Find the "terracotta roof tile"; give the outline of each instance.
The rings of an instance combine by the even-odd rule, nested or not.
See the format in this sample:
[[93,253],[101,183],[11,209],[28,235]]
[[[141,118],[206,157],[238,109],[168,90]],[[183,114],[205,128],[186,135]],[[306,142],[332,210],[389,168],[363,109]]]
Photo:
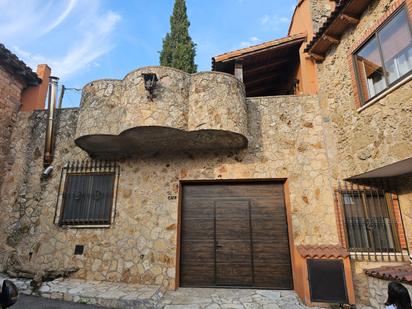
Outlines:
[[[334,23],[338,20],[338,17],[348,13],[348,10],[351,11],[349,15],[354,15],[353,17],[359,18],[367,8],[371,1],[363,0],[338,0],[336,3],[335,9],[331,12],[329,16],[323,24],[315,34],[311,40],[307,45],[304,52],[309,52],[313,51],[318,43],[324,38],[324,34],[328,34],[328,31],[332,28]],[[340,37],[351,25],[341,29],[339,33],[335,33],[334,36]],[[320,52],[325,53],[329,48],[328,46],[327,49]],[[322,47],[323,50],[326,47]]]
[[304,259],[305,258],[345,258],[349,256],[349,252],[346,249],[339,245],[301,245],[297,246],[298,251]]
[[398,281],[406,283],[412,284],[412,265],[408,264],[407,265],[393,266],[386,266],[377,268],[369,269],[365,269],[364,272],[369,276],[381,279],[394,281]]
[[14,54],[9,50],[2,44],[0,44],[0,66],[1,66],[13,75],[18,77],[24,81],[28,85],[37,85],[41,83],[41,79],[37,75],[37,74]]
[[256,45],[245,48],[240,49],[222,54],[214,57],[212,58],[214,63],[224,61],[241,56],[246,55],[253,52],[259,51],[277,46],[294,41],[302,40],[306,38],[306,34],[297,34],[290,36],[270,41]]

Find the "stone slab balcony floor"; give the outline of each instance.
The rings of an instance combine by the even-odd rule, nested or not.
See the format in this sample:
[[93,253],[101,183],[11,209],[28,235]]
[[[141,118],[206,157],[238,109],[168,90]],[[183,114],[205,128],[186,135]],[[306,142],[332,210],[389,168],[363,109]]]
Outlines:
[[[146,286],[134,284],[90,281],[71,279],[58,279],[50,282],[46,282],[35,292],[30,286],[30,279],[10,279],[17,285],[20,294],[40,296],[47,298],[81,303],[98,305],[110,308],[152,308],[175,309],[300,309],[309,308],[303,305],[294,291],[276,291],[248,289],[181,288],[175,291],[165,291],[164,287],[154,286]],[[0,274],[0,284],[8,277]]]

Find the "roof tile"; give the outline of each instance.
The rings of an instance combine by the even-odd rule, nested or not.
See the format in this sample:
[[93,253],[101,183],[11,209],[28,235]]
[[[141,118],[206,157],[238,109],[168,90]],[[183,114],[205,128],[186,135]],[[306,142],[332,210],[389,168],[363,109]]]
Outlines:
[[300,253],[303,258],[345,258],[349,256],[349,254],[347,250],[341,246],[339,245],[299,245],[297,248],[299,253]]
[[388,280],[398,281],[406,283],[412,284],[412,265],[408,264],[407,265],[391,266],[385,266],[377,268],[367,269],[363,271],[369,276],[381,279]]
[[306,38],[306,34],[298,34],[294,35],[266,42],[256,45],[245,48],[244,48],[229,52],[213,57],[213,62],[220,62],[224,61],[241,56],[246,55],[249,53],[258,51],[273,47],[297,40],[302,40]]

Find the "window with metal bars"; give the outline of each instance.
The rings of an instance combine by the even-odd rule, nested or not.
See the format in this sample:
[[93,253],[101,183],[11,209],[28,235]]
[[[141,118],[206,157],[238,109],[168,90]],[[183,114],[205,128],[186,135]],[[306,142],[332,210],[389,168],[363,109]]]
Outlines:
[[65,166],[63,170],[59,192],[60,192],[59,203],[57,208],[59,208],[60,216],[58,223],[61,225],[82,226],[90,226],[111,225],[114,210],[117,180],[119,173],[119,169],[117,165],[111,162],[91,161],[85,162],[73,162]]
[[393,199],[392,192],[386,192],[383,188],[361,185],[346,184],[339,187],[340,214],[342,221],[347,247],[350,251],[363,257],[372,255],[375,257],[380,254],[395,255],[402,252],[402,248],[398,231],[402,229],[396,217],[394,210],[395,203]]

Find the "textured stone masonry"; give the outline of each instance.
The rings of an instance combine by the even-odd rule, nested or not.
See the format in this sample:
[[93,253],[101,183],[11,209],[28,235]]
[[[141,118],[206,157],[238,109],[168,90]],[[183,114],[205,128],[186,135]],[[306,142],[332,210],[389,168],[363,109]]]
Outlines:
[[[54,224],[57,198],[62,167],[70,160],[84,160],[88,155],[73,144],[79,110],[63,110],[56,141],[56,149],[53,175],[46,181],[40,180],[42,165],[41,147],[44,142],[46,112],[35,112],[32,116],[20,115],[19,120],[12,144],[19,148],[7,185],[3,189],[2,207],[7,210],[0,220],[1,233],[8,249],[2,253],[3,267],[13,264],[25,265],[36,269],[77,267],[81,269],[72,276],[79,279],[159,285],[169,288],[175,287],[176,260],[177,199],[179,180],[196,180],[272,178],[288,178],[291,203],[293,236],[295,244],[338,244],[333,205],[333,192],[328,183],[329,171],[323,139],[322,118],[319,114],[318,98],[308,96],[247,98],[249,148],[238,152],[222,154],[218,151],[205,154],[195,152],[171,154],[166,152],[155,156],[141,156],[119,161],[120,173],[116,215],[110,228],[100,229],[65,229]],[[85,245],[85,252],[83,256],[74,255],[75,244]]]

